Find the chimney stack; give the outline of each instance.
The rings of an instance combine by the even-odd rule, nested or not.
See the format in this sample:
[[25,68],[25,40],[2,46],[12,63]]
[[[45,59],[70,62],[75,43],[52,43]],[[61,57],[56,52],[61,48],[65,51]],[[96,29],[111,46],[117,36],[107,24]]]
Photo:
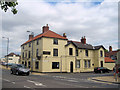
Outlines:
[[63,37],[67,37],[65,32],[64,34],[63,32]]
[[33,38],[34,37],[31,33],[31,35],[29,35],[29,40]]
[[49,29],[48,23],[46,26],[43,26],[43,31],[42,32],[44,33],[48,31]]
[[81,38],[81,42],[84,44],[86,44],[86,40],[85,36]]
[[109,52],[112,52],[112,46],[109,46]]

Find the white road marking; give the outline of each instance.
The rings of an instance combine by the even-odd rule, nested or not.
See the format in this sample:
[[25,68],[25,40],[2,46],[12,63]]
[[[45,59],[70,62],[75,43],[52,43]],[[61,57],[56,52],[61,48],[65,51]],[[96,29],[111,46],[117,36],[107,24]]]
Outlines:
[[37,86],[46,86],[42,84],[42,83],[29,80],[26,81],[33,83]]
[[32,87],[24,86],[26,88],[30,88]]
[[73,82],[77,82],[79,81],[72,80],[68,80],[67,81]]
[[2,80],[9,82],[10,82],[10,80],[4,79]]
[[13,84],[15,84],[15,82],[10,82]]

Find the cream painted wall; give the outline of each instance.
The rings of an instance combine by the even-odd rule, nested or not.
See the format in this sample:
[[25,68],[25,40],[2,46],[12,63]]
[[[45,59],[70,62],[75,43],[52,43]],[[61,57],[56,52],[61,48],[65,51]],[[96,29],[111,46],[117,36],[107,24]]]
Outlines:
[[104,63],[104,67],[106,67],[111,70],[113,70],[113,69],[115,65],[115,63]]

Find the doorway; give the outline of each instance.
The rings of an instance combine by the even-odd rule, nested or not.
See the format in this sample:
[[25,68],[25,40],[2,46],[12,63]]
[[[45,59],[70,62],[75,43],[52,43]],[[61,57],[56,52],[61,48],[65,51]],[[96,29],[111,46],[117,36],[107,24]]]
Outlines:
[[101,67],[103,67],[103,61],[101,61]]
[[70,62],[70,72],[73,73],[73,62]]

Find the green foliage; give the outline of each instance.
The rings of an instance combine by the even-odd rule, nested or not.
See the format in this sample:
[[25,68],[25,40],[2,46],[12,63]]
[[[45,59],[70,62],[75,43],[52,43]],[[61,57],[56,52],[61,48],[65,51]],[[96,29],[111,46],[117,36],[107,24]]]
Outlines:
[[107,48],[105,51],[106,52],[108,52]]
[[16,7],[17,4],[18,6],[18,2],[17,1],[11,2],[7,2],[3,0],[0,1],[1,9],[4,10],[6,13],[7,11],[10,7],[13,14],[17,14],[17,11],[15,7]]

